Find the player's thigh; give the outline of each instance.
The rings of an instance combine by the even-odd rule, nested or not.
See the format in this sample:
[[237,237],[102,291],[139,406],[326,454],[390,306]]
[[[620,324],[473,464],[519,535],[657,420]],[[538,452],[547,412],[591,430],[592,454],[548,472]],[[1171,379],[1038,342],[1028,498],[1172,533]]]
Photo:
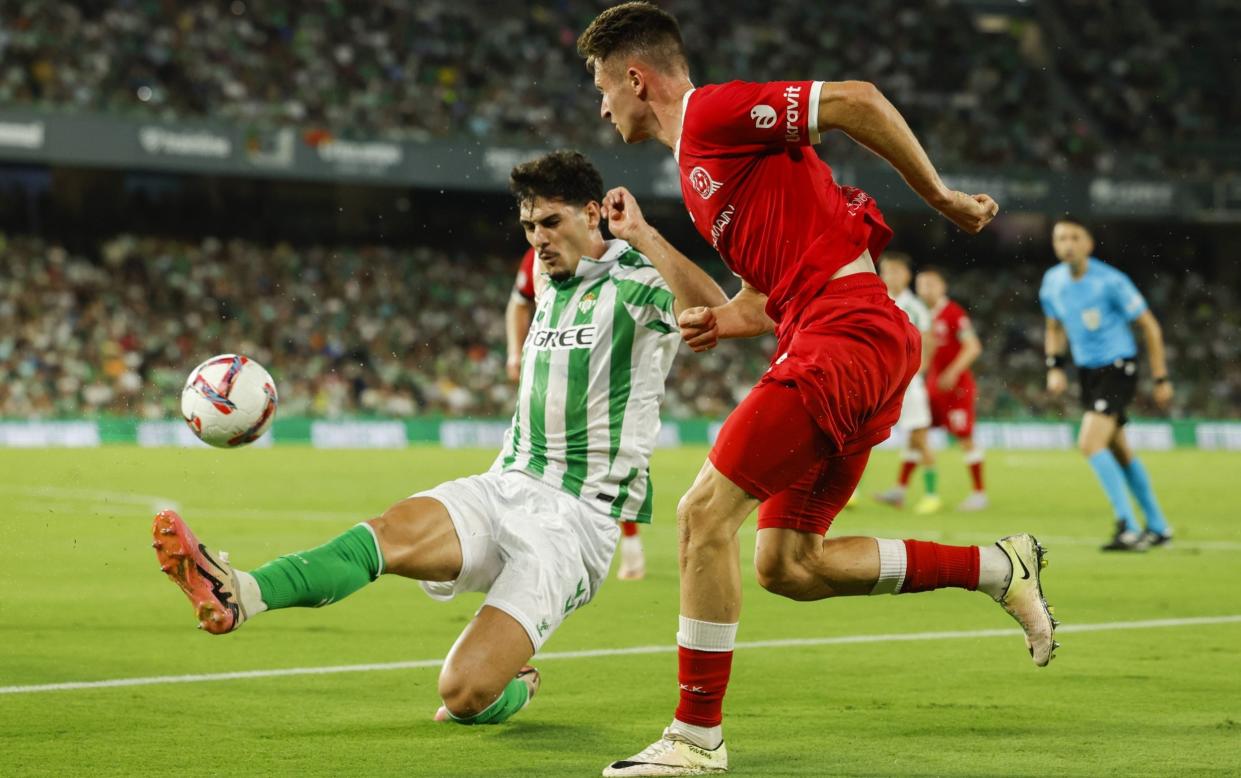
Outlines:
[[426,496],[415,496],[397,502],[377,518],[369,521],[378,539],[384,565],[384,572],[426,581],[448,581],[457,578],[462,566],[462,546],[452,519],[445,505],[437,499]]
[[834,519],[845,506],[857,488],[870,456],[870,448],[852,454],[827,457],[816,463],[791,485],[763,502],[758,509],[758,530],[771,528],[784,529],[819,536],[826,534]]
[[1103,413],[1088,411],[1083,416],[1078,438],[1078,444],[1081,451],[1087,456],[1091,456],[1109,447],[1112,440],[1118,429],[1118,422],[1115,416]]
[[487,706],[530,660],[534,653],[534,647],[525,627],[509,614],[495,607],[484,605],[458,638],[449,653],[442,668],[439,681],[439,694],[447,702],[456,702],[460,708],[478,708]]
[[[767,380],[760,382],[726,419],[709,455],[709,467],[704,466],[690,493],[710,497],[706,487],[717,487],[716,474],[755,500],[765,500],[802,478],[810,469],[833,453],[832,445],[804,404],[796,387],[786,382]],[[729,489],[719,489],[724,498],[731,497]]]
[[713,530],[724,536],[732,537],[759,502],[744,489],[718,470],[710,459],[704,463],[690,488],[681,499],[678,508],[678,530],[683,543],[693,534]]

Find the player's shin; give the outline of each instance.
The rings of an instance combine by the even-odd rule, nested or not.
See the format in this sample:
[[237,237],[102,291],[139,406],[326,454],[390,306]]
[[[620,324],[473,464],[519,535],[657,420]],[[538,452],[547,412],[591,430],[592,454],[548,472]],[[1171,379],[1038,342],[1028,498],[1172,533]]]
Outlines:
[[983,549],[977,546],[953,546],[924,541],[883,539],[877,539],[879,558],[879,575],[870,594],[899,594],[920,592],[943,588],[961,588],[969,590],[982,590],[997,599],[1001,596],[1011,574],[1011,565],[1003,552],[993,547]]
[[723,624],[691,619],[682,615],[679,619],[678,644],[680,699],[670,731],[692,743],[706,749],[715,749],[722,741],[722,703],[729,680],[738,624]]
[[1135,455],[1123,469],[1129,489],[1141,507],[1146,519],[1147,530],[1158,535],[1169,535],[1170,531],[1163,513],[1156,498],[1150,478],[1142,462]]
[[1110,450],[1104,449],[1089,456],[1088,461],[1095,473],[1112,507],[1116,518],[1124,522],[1126,531],[1137,533],[1139,530],[1132,506],[1126,493],[1126,480],[1124,471]]
[[[248,574],[238,573],[243,603],[248,613],[291,607],[320,607],[340,600],[374,580],[383,572],[383,561],[377,540],[369,524],[359,524],[325,544],[309,550],[286,555],[267,563]],[[255,597],[261,600],[257,603],[252,602]]]

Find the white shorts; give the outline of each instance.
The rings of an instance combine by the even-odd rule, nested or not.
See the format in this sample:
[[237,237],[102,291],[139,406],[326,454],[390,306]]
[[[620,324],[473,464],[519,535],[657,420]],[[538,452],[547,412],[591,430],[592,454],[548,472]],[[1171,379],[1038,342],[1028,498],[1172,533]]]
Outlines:
[[525,628],[536,652],[569,614],[593,599],[606,578],[620,535],[618,523],[609,515],[572,496],[515,470],[503,473],[489,472],[445,483],[413,496],[434,498],[446,507],[462,545],[462,570],[454,582],[420,582],[430,597],[446,601],[463,592],[486,592],[484,603],[511,615]]
[[914,376],[907,389],[902,403],[901,414],[896,426],[898,430],[906,433],[913,431],[930,427],[932,421],[928,393],[924,377],[920,372]]

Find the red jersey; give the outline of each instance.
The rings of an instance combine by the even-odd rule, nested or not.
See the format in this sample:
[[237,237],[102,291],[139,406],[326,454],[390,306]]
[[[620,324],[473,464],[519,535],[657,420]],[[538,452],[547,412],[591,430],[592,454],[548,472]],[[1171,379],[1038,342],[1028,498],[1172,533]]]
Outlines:
[[779,324],[789,311],[792,318],[824,290],[832,275],[867,249],[877,259],[892,235],[873,199],[861,190],[836,184],[830,167],[818,157],[811,145],[818,142],[818,101],[822,81],[754,83],[736,81],[693,89],[685,96],[682,130],[675,149],[684,202],[698,230],[737,275],[768,296],[767,314]]
[[535,300],[534,271],[535,251],[532,246],[523,256],[515,279],[514,291],[524,298],[531,301]]
[[[964,308],[955,301],[945,298],[933,311],[932,335],[935,339],[935,349],[929,370],[928,383],[934,392],[935,378],[960,355],[962,340],[975,334],[969,317]],[[968,369],[962,373],[962,379],[972,378],[972,372]]]

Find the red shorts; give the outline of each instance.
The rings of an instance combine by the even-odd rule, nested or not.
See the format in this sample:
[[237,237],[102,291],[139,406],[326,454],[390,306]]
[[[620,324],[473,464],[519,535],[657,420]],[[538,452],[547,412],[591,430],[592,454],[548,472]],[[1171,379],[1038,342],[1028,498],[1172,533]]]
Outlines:
[[759,512],[759,528],[778,527],[823,534],[856,488],[872,447],[887,438],[899,417],[904,392],[920,365],[920,334],[888,296],[885,285],[875,275],[865,272],[833,281],[796,321],[782,323],[777,357],[747,398],[729,415],[710,454],[711,463],[729,480],[763,503]]
[[967,372],[959,380],[955,388],[946,391],[935,389],[937,376],[928,376],[928,389],[933,427],[946,427],[952,435],[958,438],[971,438],[975,422],[976,386],[973,376]]

